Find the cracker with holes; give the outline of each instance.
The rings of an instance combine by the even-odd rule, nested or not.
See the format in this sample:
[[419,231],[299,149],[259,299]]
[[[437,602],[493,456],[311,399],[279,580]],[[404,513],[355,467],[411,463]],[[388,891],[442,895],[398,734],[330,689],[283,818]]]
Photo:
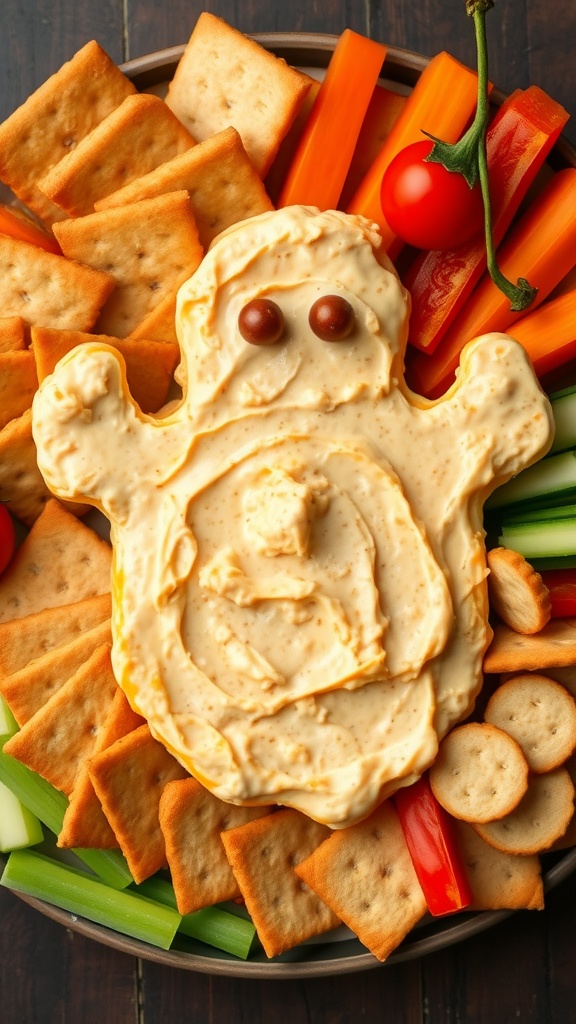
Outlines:
[[101,309],[115,287],[115,282],[112,276],[102,270],[80,265],[65,257],[41,250],[36,246],[0,234],[0,308],[6,317],[20,316],[27,325],[39,324],[59,328],[90,330],[95,323]]
[[2,316],[0,319],[0,353],[10,351],[24,350],[27,346],[27,342],[25,329],[26,327],[25,322],[21,316]]
[[140,883],[166,865],[166,850],[158,815],[159,802],[164,787],[169,781],[186,777],[187,773],[165,748],[152,737],[148,725],[144,724],[93,757],[87,763],[88,772],[96,793],[136,882]]
[[159,810],[160,823],[166,846],[166,853],[179,912],[185,914],[240,896],[240,891],[226,855],[220,833],[269,814],[269,807],[241,807],[225,803],[212,795],[194,779],[190,777],[168,783],[161,796]]
[[128,387],[133,398],[145,413],[158,411],[166,402],[175,369],[179,361],[180,355],[178,346],[145,339],[122,339],[76,331],[59,331],[47,328],[32,328],[32,350],[39,382],[53,371],[60,359],[79,345],[88,343],[110,346],[120,353],[124,361]]
[[212,14],[204,11],[199,17],[169,87],[166,102],[198,142],[230,126],[237,129],[250,159],[261,177],[265,176],[284,137],[293,123],[310,87],[310,79],[264,49],[260,45]]
[[19,417],[31,406],[32,400],[38,384],[35,361],[32,353],[28,350],[21,351],[0,352],[0,429],[12,420]]
[[37,773],[66,795],[70,795],[76,783],[79,770],[88,757],[94,752],[100,732],[109,713],[117,687],[110,660],[110,644],[102,644],[88,659],[40,709],[5,744],[4,751]]
[[486,721],[504,730],[520,744],[531,771],[538,773],[547,772],[563,764],[572,754],[576,748],[576,702],[564,687],[553,680],[538,674],[524,674],[512,678],[503,683],[491,696],[484,715]]
[[523,856],[503,852],[488,845],[468,822],[457,821],[454,826],[460,852],[473,897],[472,910],[495,910],[544,909],[544,895],[540,861],[536,854]]
[[188,194],[183,190],[125,206],[91,214],[55,225],[54,230],[65,256],[111,276],[116,286],[102,310],[96,325],[98,332],[124,339],[165,296],[189,277],[198,266],[203,254]]
[[296,866],[308,857],[331,834],[329,829],[293,809],[285,809],[222,833],[221,839],[241,892],[267,956],[274,957],[311,937],[322,934],[339,925],[338,917],[295,873]]
[[24,668],[31,662],[57,648],[61,647],[83,635],[92,628],[109,619],[111,612],[111,597],[109,593],[97,596],[86,598],[74,603],[54,608],[50,607],[20,619],[12,620],[0,624],[0,676],[7,676]]
[[552,619],[536,635],[522,635],[501,622],[495,625],[493,638],[484,657],[483,666],[485,672],[493,674],[541,671],[551,668],[569,666],[576,664],[576,619]]
[[329,905],[333,911],[356,935],[378,960],[384,961],[425,914],[426,902],[415,873],[397,814],[390,801],[386,801],[367,819],[348,828],[336,831],[306,860],[295,868],[299,877]]
[[194,146],[194,140],[178,119],[158,96],[144,94],[130,95],[96,127],[37,184],[40,190],[54,203],[72,217],[78,217],[93,212],[96,201],[123,187],[134,179]]
[[97,210],[117,206],[177,190],[185,189],[189,194],[202,245],[206,248],[217,234],[237,222],[272,209],[272,204],[260,179],[247,155],[238,132],[232,126],[212,136],[188,151],[170,160],[94,205]]
[[441,742],[436,759],[430,770],[430,784],[436,798],[445,810],[455,818],[475,822],[486,822],[501,818],[516,807],[526,792],[528,785],[528,765],[519,744],[504,731],[486,723],[469,722],[452,730]]
[[488,552],[487,561],[489,570],[488,585],[489,598],[491,606],[496,613],[511,629],[523,634],[536,634],[550,621],[551,607],[548,590],[539,574],[521,554],[500,546]]
[[547,773],[531,776],[526,794],[516,808],[498,821],[472,823],[479,836],[496,849],[513,854],[531,855],[547,850],[566,832],[574,812],[574,785],[566,768],[561,767]]
[[90,41],[32,94],[0,127],[0,179],[8,185],[19,198],[47,224],[64,217],[63,211],[52,203],[38,188],[38,181],[79,143],[87,134],[128,96],[136,92],[134,85],[127,79],[96,41]]

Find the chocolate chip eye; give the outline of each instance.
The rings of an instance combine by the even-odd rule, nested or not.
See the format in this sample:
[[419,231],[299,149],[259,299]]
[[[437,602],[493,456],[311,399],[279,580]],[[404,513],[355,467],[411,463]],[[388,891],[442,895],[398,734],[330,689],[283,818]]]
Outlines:
[[248,342],[255,345],[272,345],[279,341],[284,331],[284,317],[282,311],[278,305],[270,299],[258,298],[249,302],[241,309],[238,319],[238,326],[241,336]]
[[354,326],[354,312],[350,303],[340,295],[328,295],[320,298],[312,305],[309,314],[309,324],[313,332],[321,339],[325,341],[340,341],[346,338],[351,332]]

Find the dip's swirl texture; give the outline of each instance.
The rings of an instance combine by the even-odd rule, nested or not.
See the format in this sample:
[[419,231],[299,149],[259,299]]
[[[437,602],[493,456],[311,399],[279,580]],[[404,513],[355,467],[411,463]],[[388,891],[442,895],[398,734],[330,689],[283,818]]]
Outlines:
[[[49,486],[62,498],[93,502],[110,518],[114,555],[113,663],[119,683],[153,732],[198,779],[224,801],[290,804],[335,828],[349,824],[431,765],[441,736],[470,710],[481,683],[481,662],[489,639],[482,504],[493,488],[545,453],[552,437],[550,409],[521,346],[505,336],[492,334],[467,345],[457,382],[445,398],[433,404],[410,393],[402,380],[409,302],[370,222],[340,213],[295,206],[246,221],[220,236],[193,277],[180,289],[177,314],[184,399],[157,417],[143,416],[129,395],[119,354],[95,342],[66,355],[35,398],[32,420],[40,467]],[[274,301],[284,314],[285,333],[276,345],[250,345],[237,330],[239,313],[248,302],[262,297]],[[309,310],[324,295],[341,295],[354,310],[354,330],[335,345],[322,340],[309,328]]]

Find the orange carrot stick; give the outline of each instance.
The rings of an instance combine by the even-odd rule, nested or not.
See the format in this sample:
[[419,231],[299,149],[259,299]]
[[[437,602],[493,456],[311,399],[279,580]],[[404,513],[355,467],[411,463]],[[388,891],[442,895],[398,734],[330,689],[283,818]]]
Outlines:
[[285,180],[278,202],[279,207],[295,204],[315,205],[324,210],[337,207],[363,120],[385,58],[386,50],[384,46],[350,30],[345,30],[338,42]]
[[[498,252],[501,270],[508,280],[516,281],[520,277],[527,278],[538,290],[530,311],[543,301],[576,263],[576,168],[569,168],[556,173],[510,233]],[[466,305],[454,321],[435,352],[430,355],[412,350],[407,361],[407,380],[413,391],[434,399],[444,393],[453,381],[462,348],[470,339],[489,332],[506,332],[523,314],[510,310],[510,303],[486,272],[472,293]]]
[[576,289],[557,296],[521,318],[510,330],[510,334],[522,344],[532,361],[536,374],[541,377],[576,357]]
[[458,140],[475,110],[478,86],[476,73],[465,67],[444,51],[431,60],[422,73],[410,97],[376,159],[347,206],[347,212],[361,214],[378,224],[384,240],[384,247],[388,250],[395,236],[386,222],[381,207],[380,196],[382,177],[393,158],[408,145],[423,139],[422,131],[426,131],[446,142],[454,142]]
[[339,204],[341,208],[345,209],[385,142],[408,100],[407,96],[395,92],[381,85],[377,85],[372,95],[359,135]]
[[19,241],[24,241],[42,248],[46,251],[61,255],[61,250],[55,239],[49,235],[24,214],[10,209],[0,204],[0,234],[7,235]]

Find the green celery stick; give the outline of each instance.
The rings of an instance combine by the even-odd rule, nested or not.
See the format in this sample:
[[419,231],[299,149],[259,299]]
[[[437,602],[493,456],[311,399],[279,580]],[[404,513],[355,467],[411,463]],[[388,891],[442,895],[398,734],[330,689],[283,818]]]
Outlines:
[[0,694],[0,736],[9,736],[14,734],[18,729],[17,723],[13,715],[3,697]]
[[37,817],[30,812],[4,784],[0,782],[0,852],[6,852],[12,850],[35,845],[42,842],[44,837],[41,825]]
[[129,936],[149,943],[164,949],[169,949],[180,923],[181,918],[177,911],[130,891],[117,891],[92,876],[31,850],[18,850],[11,853],[1,878],[0,883],[10,889],[43,900],[79,916]]
[[[21,803],[30,811],[52,832],[57,836],[61,830],[64,814],[68,804],[67,797],[39,775],[4,752],[3,747],[8,737],[0,737],[0,781],[11,790]],[[123,889],[133,881],[128,865],[122,855],[116,850],[76,850],[72,851],[108,885],[116,889]]]
[[[256,932],[252,922],[228,912],[217,906],[213,906],[193,913],[184,915],[179,926],[179,932],[245,960],[248,958],[254,943]],[[167,880],[154,876],[139,885],[132,887],[135,891],[169,907],[176,908],[176,899],[172,885]]]

